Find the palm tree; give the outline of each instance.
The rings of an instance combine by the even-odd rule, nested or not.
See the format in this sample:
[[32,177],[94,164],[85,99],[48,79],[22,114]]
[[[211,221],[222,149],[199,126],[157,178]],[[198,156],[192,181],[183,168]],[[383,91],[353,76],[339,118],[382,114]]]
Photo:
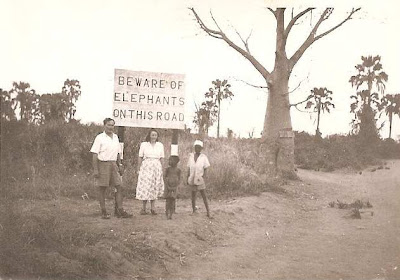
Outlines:
[[218,109],[217,114],[217,138],[219,138],[220,125],[221,105],[222,100],[227,98],[232,99],[233,94],[230,90],[231,85],[230,85],[226,79],[222,81],[218,79],[214,81],[212,81],[212,83],[214,87],[213,88],[209,88],[209,90],[205,95],[206,98],[210,98],[212,102],[216,105]]
[[217,111],[218,113],[217,106],[210,100],[206,101],[205,101],[199,106],[195,103],[196,110],[196,114],[193,121],[199,129],[199,133],[203,138],[205,134],[207,137],[208,135],[209,127],[213,125],[213,123],[216,121]]
[[1,115],[1,119],[4,120],[11,120],[16,119],[14,110],[13,109],[13,100],[12,100],[10,92],[4,90],[0,88],[0,101],[1,111],[0,109]]
[[349,82],[358,90],[356,94],[351,96],[353,102],[351,105],[351,112],[355,114],[355,118],[353,121],[353,128],[359,131],[359,135],[365,138],[365,139],[378,138],[378,132],[376,126],[375,115],[382,109],[381,102],[385,88],[385,83],[388,79],[388,75],[382,70],[381,57],[379,56],[366,56],[368,57],[361,56],[362,63],[355,66],[358,73],[350,78]]
[[388,94],[383,98],[382,103],[383,107],[385,108],[385,112],[386,114],[389,118],[389,137],[387,138],[391,138],[392,125],[393,119],[393,115],[397,115],[400,116],[400,94]]
[[324,88],[315,88],[311,90],[311,95],[306,99],[310,99],[309,100],[306,105],[305,109],[308,109],[313,108],[313,112],[317,112],[317,121],[316,136],[319,137],[321,136],[320,129],[320,115],[325,112],[330,113],[330,107],[335,108],[335,106],[332,102],[332,91],[328,90],[325,86]]
[[64,85],[62,88],[62,93],[65,97],[67,101],[67,108],[68,106],[67,117],[68,121],[71,121],[74,117],[76,110],[75,102],[77,101],[81,94],[81,88],[80,83],[78,80],[74,79],[70,80],[71,79],[67,79],[64,83]]
[[19,110],[20,119],[29,122],[35,121],[35,119],[39,113],[38,108],[38,101],[39,97],[35,92],[35,90],[30,88],[30,84],[25,82],[13,82],[13,87],[10,93],[14,95],[12,102],[14,111]]

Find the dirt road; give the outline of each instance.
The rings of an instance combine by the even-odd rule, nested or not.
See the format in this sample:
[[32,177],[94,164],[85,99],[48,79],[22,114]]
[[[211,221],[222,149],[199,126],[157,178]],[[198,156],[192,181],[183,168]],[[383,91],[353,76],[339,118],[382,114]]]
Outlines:
[[[400,162],[392,162],[387,165],[388,169],[374,171],[366,170],[361,174],[351,173],[326,173],[300,170],[299,174],[303,181],[293,183],[287,187],[289,193],[279,196],[267,193],[259,197],[244,198],[221,204],[214,203],[217,213],[215,223],[226,222],[223,217],[219,217],[218,213],[234,213],[234,218],[228,219],[235,231],[231,236],[211,249],[211,253],[191,259],[171,278],[212,279],[400,279]],[[357,199],[368,200],[372,203],[373,217],[369,211],[362,214],[362,219],[351,219],[348,210],[328,207],[328,202],[337,200],[351,202]]]
[[[61,199],[57,201],[20,202],[25,216],[34,215],[48,221],[43,227],[43,234],[48,234],[48,229],[57,228],[53,235],[61,241],[62,247],[44,238],[41,244],[37,238],[30,244],[37,244],[37,260],[44,262],[43,273],[66,278],[96,279],[400,279],[400,161],[391,161],[383,168],[371,172],[372,167],[359,174],[354,172],[340,172],[328,173],[313,171],[299,170],[300,181],[293,181],[284,186],[286,191],[282,193],[265,193],[256,197],[246,197],[210,202],[215,219],[209,220],[201,207],[199,215],[191,216],[190,200],[178,200],[177,213],[172,220],[167,220],[163,214],[164,201],[157,202],[158,216],[139,215],[140,202],[132,200],[126,200],[125,208],[136,215],[131,219],[117,219],[103,220],[99,218],[98,203],[94,200]],[[328,203],[337,200],[351,202],[358,199],[371,202],[373,206],[361,214],[361,219],[350,218],[350,209],[331,208]],[[107,201],[107,207],[112,210],[113,202]]]

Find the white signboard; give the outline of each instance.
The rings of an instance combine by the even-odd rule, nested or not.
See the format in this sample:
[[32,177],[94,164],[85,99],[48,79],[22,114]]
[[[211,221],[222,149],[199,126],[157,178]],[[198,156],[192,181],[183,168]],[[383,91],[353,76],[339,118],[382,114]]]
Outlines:
[[117,126],[159,128],[180,129],[184,129],[185,113],[184,115],[185,99],[185,75],[181,74],[174,74],[145,72],[115,69],[113,103],[113,117]]

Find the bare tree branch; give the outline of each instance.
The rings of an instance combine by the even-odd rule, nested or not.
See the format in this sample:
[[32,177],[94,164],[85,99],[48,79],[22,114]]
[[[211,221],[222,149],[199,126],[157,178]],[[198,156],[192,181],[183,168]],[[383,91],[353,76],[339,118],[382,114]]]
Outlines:
[[290,59],[290,68],[292,69],[297,62],[306,50],[310,47],[314,40],[314,38],[318,28],[324,20],[325,20],[329,10],[329,8],[327,8],[322,14],[314,27],[311,31],[307,38],[300,47],[293,55]]
[[211,10],[210,9],[210,14],[212,19],[217,27],[221,33],[223,33],[221,28],[219,26],[213,15]]
[[215,38],[224,40],[230,47],[234,49],[238,52],[250,62],[264,78],[264,79],[268,79],[270,75],[270,72],[255,58],[247,51],[241,48],[227,37],[226,35],[219,26],[212,14],[211,15],[212,18],[218,29],[219,30],[214,30],[207,27],[200,17],[199,17],[194,8],[189,8],[193,13],[201,29],[202,29],[210,36]]
[[301,12],[294,17],[293,16],[293,8],[292,11],[292,18],[287,27],[285,30],[285,38],[287,38],[293,26],[294,26],[298,19],[299,19],[306,14],[316,8],[309,8]]
[[196,12],[195,12],[193,8],[190,8],[194,14],[196,19],[196,20],[200,26],[200,28],[204,30],[206,33],[212,37],[219,39],[222,39],[222,36],[221,31],[216,31],[209,28],[208,28],[198,16]]
[[235,31],[243,43],[245,47],[247,52],[250,54],[249,46],[248,45],[248,41],[251,36],[253,30],[252,29],[249,35],[246,39],[247,40],[244,40],[239,32],[235,29]]
[[338,28],[346,22],[351,19],[352,19],[351,16],[355,13],[361,9],[361,8],[354,9],[354,7],[347,18],[346,18],[341,22],[332,28],[328,30],[327,31],[322,33],[316,37],[314,41],[315,41],[325,36],[331,32]]
[[[297,105],[293,105],[294,108],[298,110],[298,111],[303,113],[307,113],[311,115],[313,112],[302,110],[297,107],[299,104]],[[292,107],[291,105],[290,107]]]
[[267,9],[276,17],[276,11],[275,11],[271,8],[268,7]]
[[293,55],[290,59],[290,67],[292,70],[294,66],[298,61],[304,53],[314,42],[328,34],[342,25],[346,22],[351,19],[351,16],[355,13],[361,9],[359,8],[355,9],[353,8],[349,15],[341,22],[325,32],[324,32],[317,36],[316,34],[321,24],[326,20],[327,20],[333,11],[333,8],[326,8],[313,28],[307,38],[299,48]]
[[297,106],[305,102],[310,100],[312,97],[312,95],[310,95],[304,100],[293,104],[289,104],[289,107],[296,107],[298,110]]
[[309,76],[309,72],[307,76],[307,77],[299,82],[299,83],[293,90],[289,91],[289,94],[294,92],[295,91],[301,86],[302,82],[305,82],[303,81],[308,80]]
[[248,85],[249,86],[260,89],[269,89],[268,86],[264,86],[256,85],[250,83],[244,80],[236,78],[237,77],[232,77],[237,81],[239,81],[244,83]]

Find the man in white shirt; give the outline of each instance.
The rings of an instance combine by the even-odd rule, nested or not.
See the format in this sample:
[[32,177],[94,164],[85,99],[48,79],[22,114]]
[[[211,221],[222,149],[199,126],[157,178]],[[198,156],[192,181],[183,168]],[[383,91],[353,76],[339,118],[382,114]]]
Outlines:
[[122,203],[123,199],[122,194],[122,179],[121,179],[123,168],[121,161],[121,150],[119,140],[117,135],[113,133],[115,122],[112,118],[107,118],[103,121],[104,127],[104,132],[97,135],[90,151],[93,153],[93,161],[94,175],[99,191],[99,200],[103,219],[109,219],[110,217],[106,210],[105,204],[106,188],[112,186],[116,188],[115,201],[116,216],[118,217],[127,218],[133,216],[127,213],[122,207]]

